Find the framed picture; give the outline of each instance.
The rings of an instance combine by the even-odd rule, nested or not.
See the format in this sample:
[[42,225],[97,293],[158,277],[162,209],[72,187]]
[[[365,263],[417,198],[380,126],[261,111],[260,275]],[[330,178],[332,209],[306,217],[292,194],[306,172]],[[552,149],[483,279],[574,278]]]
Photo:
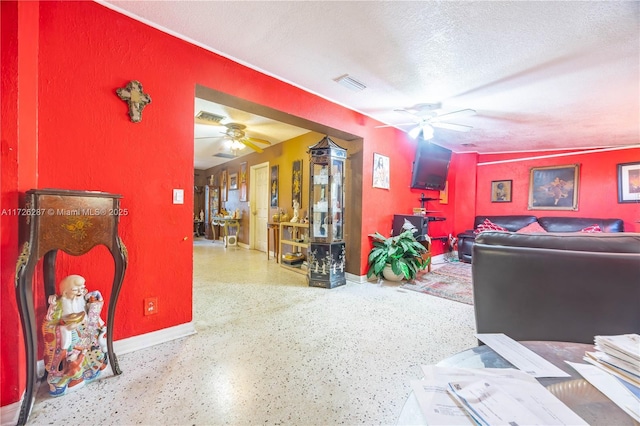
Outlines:
[[271,166],[270,185],[270,205],[273,209],[278,207],[278,165],[273,165],[275,166]]
[[635,162],[633,163],[623,163],[617,165],[618,189],[618,203],[640,203],[640,162]]
[[546,167],[532,168],[530,172],[530,180],[528,210],[578,210],[579,164],[573,165],[554,166]]
[[302,168],[303,160],[297,160],[293,162],[292,177],[292,207],[295,206],[296,200],[298,204],[298,207],[302,206]]
[[244,162],[240,164],[240,178],[239,176],[240,184],[240,201],[242,202],[246,202],[247,200],[247,164],[248,163]]
[[389,158],[380,154],[374,153],[373,176],[373,187],[375,188],[390,189],[389,178]]
[[448,181],[445,181],[445,186],[444,190],[440,191],[440,195],[439,202],[441,204],[448,204]]
[[491,181],[491,202],[512,202],[512,180],[500,180],[498,181]]
[[221,173],[220,184],[220,200],[225,203],[228,199],[227,195],[228,195],[227,174],[227,170],[223,170]]
[[229,175],[229,181],[228,179],[229,185],[229,190],[237,190],[238,188],[238,173],[232,173],[230,174]]

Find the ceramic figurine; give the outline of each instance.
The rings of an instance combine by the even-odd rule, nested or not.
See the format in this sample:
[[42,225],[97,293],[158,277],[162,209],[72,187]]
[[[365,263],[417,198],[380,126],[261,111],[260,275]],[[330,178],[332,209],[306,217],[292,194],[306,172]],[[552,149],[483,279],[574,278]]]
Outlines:
[[203,210],[201,210],[199,216],[201,222],[204,222],[204,217],[205,215]]
[[60,396],[85,384],[94,380],[107,365],[106,326],[100,315],[104,301],[99,291],[87,292],[84,278],[78,275],[71,275],[64,278],[59,284],[60,296],[53,295],[49,297],[49,307],[43,323],[44,359],[50,396]]
[[289,222],[296,223],[299,221],[299,202],[296,200],[294,200],[293,205],[293,216]]

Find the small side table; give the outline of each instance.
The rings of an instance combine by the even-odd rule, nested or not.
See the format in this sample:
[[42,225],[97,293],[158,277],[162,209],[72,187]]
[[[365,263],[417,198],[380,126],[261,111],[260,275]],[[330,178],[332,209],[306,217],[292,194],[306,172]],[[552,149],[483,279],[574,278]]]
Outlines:
[[127,265],[127,250],[118,235],[119,216],[126,213],[120,208],[120,195],[94,191],[76,191],[53,189],[36,189],[27,191],[25,201],[25,211],[31,213],[21,217],[21,253],[17,261],[15,282],[26,353],[26,388],[19,415],[18,424],[22,425],[26,423],[33,404],[35,386],[37,381],[36,372],[38,336],[33,296],[33,275],[39,259],[43,258],[45,301],[55,293],[55,267],[57,251],[62,250],[72,256],[84,255],[97,245],[105,245],[114,259],[115,270],[108,308],[107,325],[107,355],[114,375],[122,374],[113,348],[113,328],[117,302]]
[[274,244],[274,248],[273,250],[275,259],[278,264],[279,262],[279,248],[280,232],[280,228],[279,223],[268,223],[267,226],[268,231],[267,244],[267,258],[269,261],[271,235],[273,235]]

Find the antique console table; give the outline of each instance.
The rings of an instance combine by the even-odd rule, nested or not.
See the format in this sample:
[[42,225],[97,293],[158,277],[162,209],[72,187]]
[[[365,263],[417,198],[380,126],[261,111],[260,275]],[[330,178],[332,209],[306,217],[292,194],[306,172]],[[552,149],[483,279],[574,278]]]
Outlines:
[[[224,243],[225,249],[229,245],[237,245],[237,241],[240,225],[240,218],[224,217],[214,217],[212,220],[212,225],[216,225],[220,226]],[[235,234],[230,234],[230,230],[231,228],[235,229]]]
[[36,382],[36,362],[38,338],[33,296],[33,277],[35,268],[40,258],[43,258],[45,301],[56,293],[55,282],[55,266],[57,251],[61,250],[76,257],[85,254],[99,244],[107,247],[115,262],[115,271],[109,303],[107,322],[107,347],[108,357],[113,373],[117,375],[122,374],[113,348],[113,328],[116,306],[127,264],[127,250],[118,235],[119,216],[126,213],[120,207],[120,195],[91,191],[77,191],[53,189],[34,189],[26,192],[24,213],[21,217],[20,232],[21,252],[16,265],[15,283],[24,339],[27,364],[26,369],[27,374],[25,394],[20,411],[18,424],[25,424],[32,407]]

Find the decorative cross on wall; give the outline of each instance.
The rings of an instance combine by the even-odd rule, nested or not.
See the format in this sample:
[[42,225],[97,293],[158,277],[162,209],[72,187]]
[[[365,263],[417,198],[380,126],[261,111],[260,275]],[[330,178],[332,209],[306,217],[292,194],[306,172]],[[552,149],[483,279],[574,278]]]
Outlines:
[[123,100],[128,103],[129,109],[129,114],[131,121],[136,123],[142,121],[142,111],[147,104],[151,103],[151,99],[149,95],[143,92],[142,84],[139,81],[133,80],[124,88],[118,88],[116,91],[117,95]]

